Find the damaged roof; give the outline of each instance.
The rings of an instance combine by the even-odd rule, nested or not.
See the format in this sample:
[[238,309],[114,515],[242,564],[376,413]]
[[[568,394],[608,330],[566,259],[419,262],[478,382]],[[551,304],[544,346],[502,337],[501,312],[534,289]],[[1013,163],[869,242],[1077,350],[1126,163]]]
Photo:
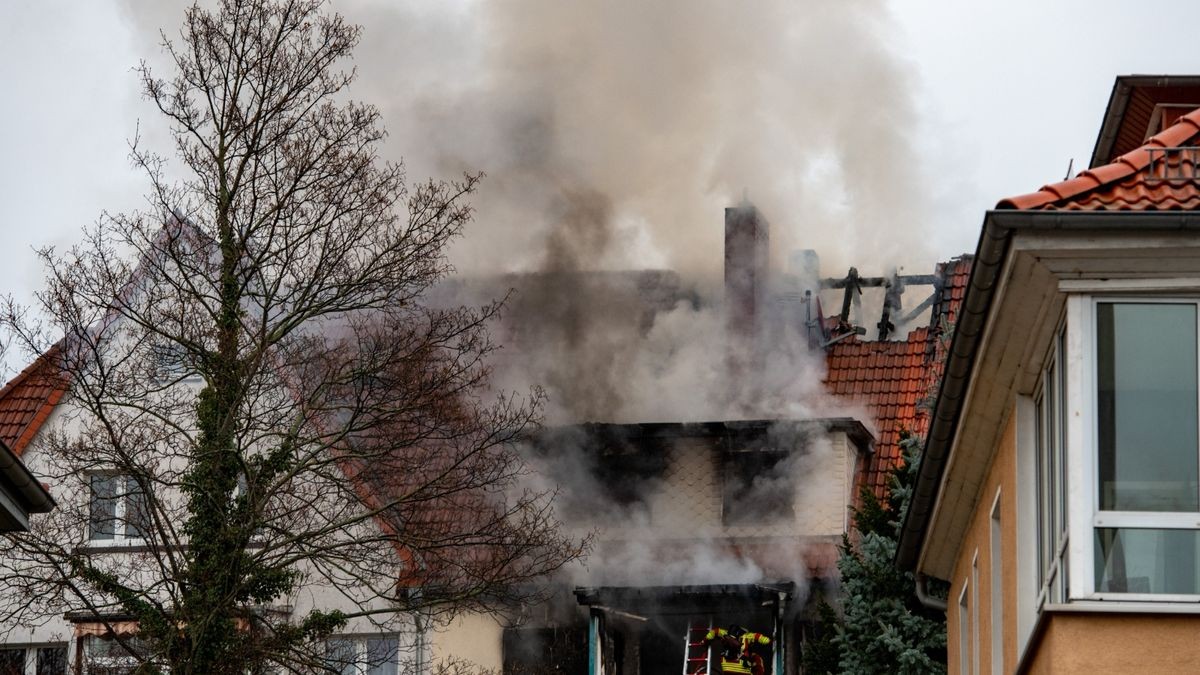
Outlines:
[[957,320],[973,261],[972,256],[963,256],[937,265],[937,274],[942,280],[941,298],[934,309],[931,325],[911,331],[905,340],[867,341],[851,338],[831,345],[826,357],[827,369],[825,382],[830,392],[866,406],[876,426],[876,452],[868,459],[858,484],[870,487],[882,496],[885,490],[888,472],[899,463],[901,456],[899,443],[904,432],[923,437],[928,428],[929,404],[938,384],[949,331]]

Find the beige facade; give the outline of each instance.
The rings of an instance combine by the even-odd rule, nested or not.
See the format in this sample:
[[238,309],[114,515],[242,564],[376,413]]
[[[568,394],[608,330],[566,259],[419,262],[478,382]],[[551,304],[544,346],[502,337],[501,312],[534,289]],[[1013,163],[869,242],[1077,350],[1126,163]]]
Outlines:
[[[1171,125],[1145,110],[1125,107],[1130,96],[1200,99],[1200,78],[1133,78],[1118,79],[1090,171],[1034,193],[1004,200],[986,214],[971,278],[948,357],[912,501],[898,547],[897,562],[923,576],[948,580],[947,616],[949,673],[1200,673],[1200,538],[1197,421],[1200,295],[1200,182],[1180,157],[1200,150],[1200,105]],[[1117,136],[1132,144],[1116,149]]]
[[1033,675],[1123,675],[1131,673],[1194,673],[1200,670],[1200,616],[1188,615],[1107,614],[1056,612],[1047,615],[1036,649],[1032,651],[1024,672]]
[[[1018,604],[1018,545],[1016,528],[1011,525],[1017,522],[1016,419],[1014,407],[1010,407],[1003,433],[995,449],[994,458],[979,491],[984,498],[978,502],[958,555],[951,581],[947,611],[947,633],[949,673],[960,673],[962,663],[979,662],[979,672],[990,672],[991,663],[1001,663],[1005,672],[1010,672],[1018,660],[1016,608]],[[993,516],[998,512],[1000,523],[999,547],[993,547]],[[977,607],[966,606],[967,616],[963,616],[963,608],[957,601],[963,594],[965,586],[968,599],[976,601]],[[999,589],[995,588],[994,565],[999,560]],[[1002,617],[1002,631],[993,630],[995,616]],[[1002,658],[996,662],[994,652],[1001,649]],[[993,641],[997,635],[1002,636],[998,643]],[[969,628],[964,639],[963,626]],[[976,583],[973,594],[969,586]],[[963,655],[963,645],[969,646]]]

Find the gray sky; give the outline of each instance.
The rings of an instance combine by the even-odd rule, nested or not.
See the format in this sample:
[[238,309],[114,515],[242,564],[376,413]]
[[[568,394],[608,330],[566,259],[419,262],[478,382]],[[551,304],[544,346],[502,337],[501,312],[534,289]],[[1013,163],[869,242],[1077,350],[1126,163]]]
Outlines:
[[[1079,171],[1089,156],[1115,75],[1134,73],[1199,73],[1192,47],[1200,3],[1152,1],[1132,3],[1109,0],[955,2],[928,0],[892,0],[873,34],[906,77],[914,111],[911,156],[887,166],[908,188],[920,191],[929,205],[921,217],[933,254],[940,259],[973,250],[984,210],[1005,196],[1032,191],[1047,182],[1062,179],[1072,157]],[[180,22],[172,6],[131,0],[41,1],[0,1],[0,76],[5,105],[0,107],[0,242],[7,257],[0,269],[0,290],[25,298],[40,285],[41,271],[31,249],[44,245],[67,246],[77,240],[79,228],[104,212],[139,208],[146,182],[129,168],[127,142],[139,125],[151,141],[162,142],[151,113],[139,99],[133,67],[141,57],[155,58],[150,26],[161,21],[173,29]],[[363,97],[370,101],[371,78],[387,76],[370,58],[386,52],[380,37],[401,35],[411,49],[432,49],[438,35],[455,35],[470,45],[474,0],[464,0],[429,12],[417,2],[401,2],[403,25],[380,25],[366,9],[373,0],[345,0],[332,6],[367,25],[367,59],[359,58]],[[386,84],[393,93],[407,81],[426,90],[437,80],[437,67],[425,74],[419,62]],[[916,225],[896,222],[874,230],[872,235],[885,250],[890,234]],[[412,179],[438,171],[419,153],[409,164]],[[393,134],[394,151],[407,154],[404,142],[423,131],[408,126]],[[828,87],[810,94],[833,102],[840,89]],[[465,46],[456,65],[470,69],[472,54]],[[823,49],[829,64],[842,59],[835,49]],[[817,14],[841,3],[812,2]],[[483,224],[490,217],[485,199],[477,218]],[[467,131],[428,130],[433,138]],[[395,59],[412,54],[390,44]],[[871,2],[847,1],[844,6],[872,7]]]

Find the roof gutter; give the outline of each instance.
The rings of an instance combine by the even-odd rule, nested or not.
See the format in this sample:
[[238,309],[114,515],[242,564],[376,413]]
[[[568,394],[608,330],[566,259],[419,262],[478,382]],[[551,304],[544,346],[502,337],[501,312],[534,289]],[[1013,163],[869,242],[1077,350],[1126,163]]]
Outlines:
[[896,557],[897,564],[904,569],[915,569],[930,524],[964,404],[967,391],[1001,272],[1010,252],[1012,235],[1016,231],[1115,231],[1119,230],[1156,231],[1200,231],[1200,213],[1180,211],[1140,212],[1042,211],[992,210],[986,214],[965,296],[945,366],[911,501],[902,526]]
[[48,513],[56,504],[49,493],[4,442],[0,441],[0,475],[5,483],[11,486],[20,502],[19,506],[30,513]]

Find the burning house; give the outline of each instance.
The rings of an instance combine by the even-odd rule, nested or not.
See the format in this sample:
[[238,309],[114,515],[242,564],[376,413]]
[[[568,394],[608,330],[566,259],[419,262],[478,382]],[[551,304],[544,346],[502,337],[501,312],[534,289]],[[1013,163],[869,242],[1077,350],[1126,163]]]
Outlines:
[[[861,486],[882,491],[887,470],[899,460],[901,434],[925,432],[925,407],[972,262],[966,257],[937,265],[932,274],[863,277],[853,267],[845,277],[822,278],[815,252],[793,253],[785,273],[770,273],[767,222],[752,205],[726,209],[724,284],[720,302],[670,271],[552,272],[501,279],[516,291],[499,333],[506,350],[496,368],[500,383],[512,386],[520,373],[546,386],[549,396],[548,427],[529,443],[527,453],[539,487],[558,489],[557,515],[570,530],[595,537],[587,563],[552,580],[552,600],[540,606],[514,608],[506,623],[477,618],[462,620],[434,638],[435,657],[467,654],[478,663],[510,672],[655,673],[677,668],[693,674],[717,666],[704,638],[712,627],[738,627],[767,636],[770,643],[757,646],[768,673],[795,673],[817,596],[836,595],[837,545],[849,529],[850,510]],[[465,281],[447,291],[456,302],[472,289]],[[477,283],[478,291],[495,287],[491,281]]]

